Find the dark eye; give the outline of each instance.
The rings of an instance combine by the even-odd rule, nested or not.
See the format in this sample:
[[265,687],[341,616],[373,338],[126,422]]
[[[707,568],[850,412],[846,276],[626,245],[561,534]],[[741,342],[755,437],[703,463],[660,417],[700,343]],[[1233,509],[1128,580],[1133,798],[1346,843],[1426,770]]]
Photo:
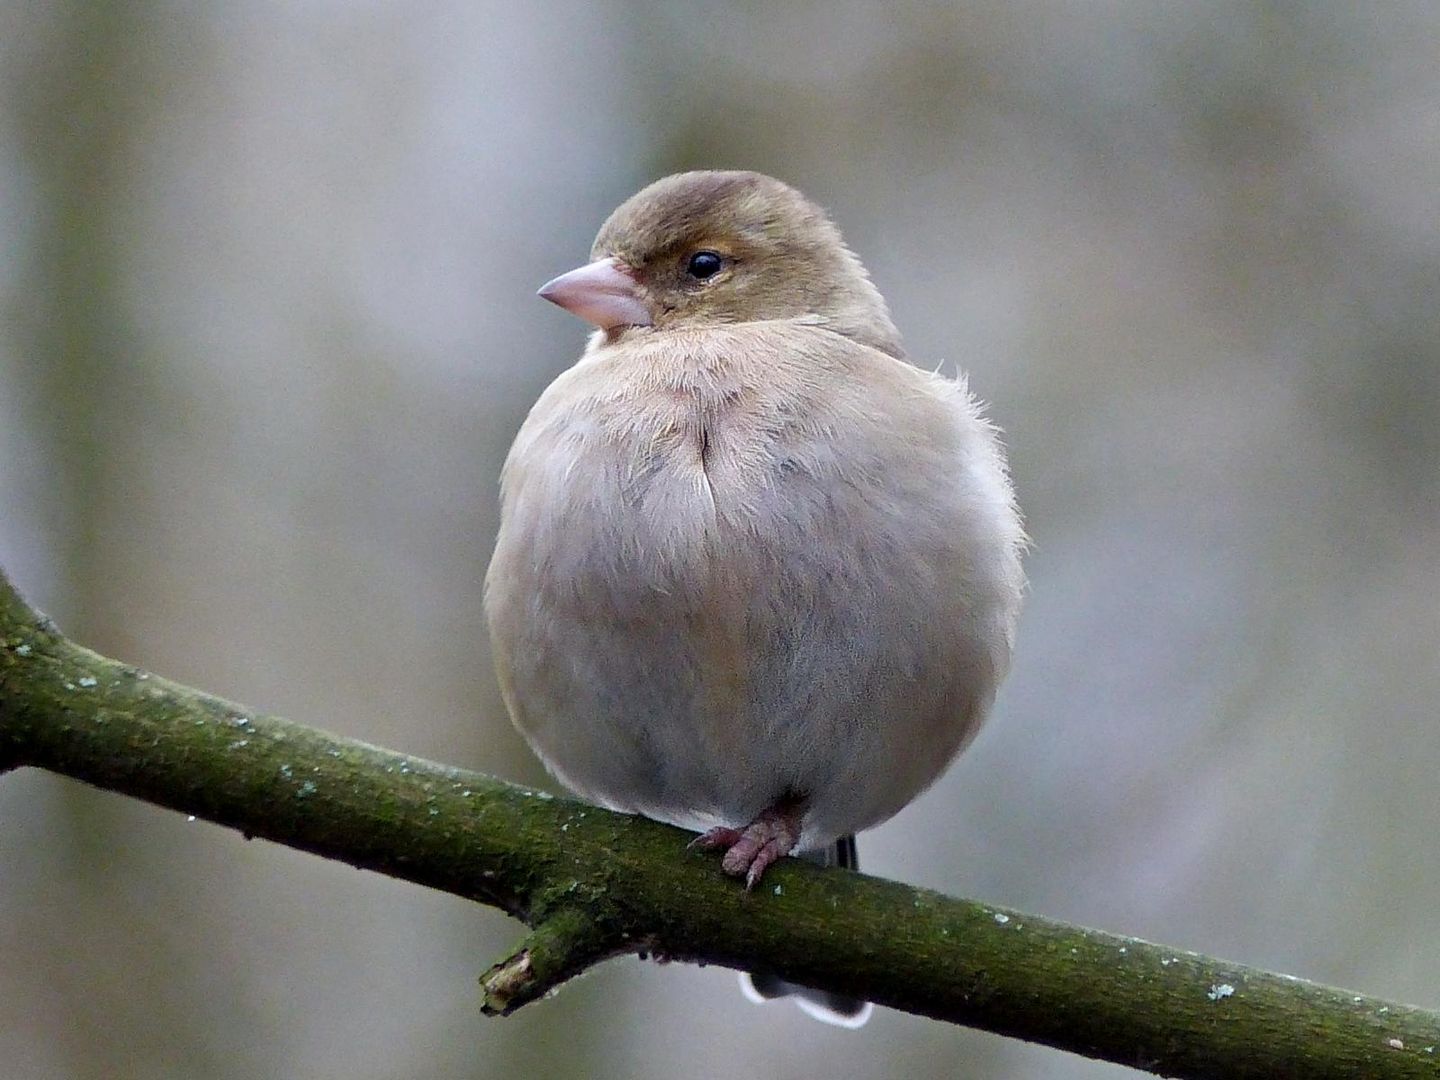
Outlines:
[[723,265],[723,260],[720,255],[712,251],[702,250],[691,255],[686,268],[688,275],[700,280],[708,279],[720,271]]

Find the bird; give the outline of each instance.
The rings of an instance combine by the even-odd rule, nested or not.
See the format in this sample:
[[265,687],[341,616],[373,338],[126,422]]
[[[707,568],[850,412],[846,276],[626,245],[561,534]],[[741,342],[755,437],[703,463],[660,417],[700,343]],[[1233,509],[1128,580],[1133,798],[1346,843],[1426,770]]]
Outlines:
[[[578,360],[547,386],[523,421],[501,471],[501,520],[485,583],[485,611],[501,694],[513,723],[557,780],[586,800],[697,831],[695,847],[722,851],[721,869],[753,888],[769,866],[789,854],[857,869],[854,834],[888,819],[930,786],[980,729],[1009,666],[1023,594],[1026,538],[999,434],[959,373],[953,378],[910,363],[884,298],[827,213],[792,186],[756,171],[705,170],[664,176],[623,202],[601,226],[586,264],[545,283],[538,294],[595,327]],[[760,971],[741,980],[752,998],[796,994],[805,1011],[847,1027],[865,1023],[869,1004],[804,988]]]

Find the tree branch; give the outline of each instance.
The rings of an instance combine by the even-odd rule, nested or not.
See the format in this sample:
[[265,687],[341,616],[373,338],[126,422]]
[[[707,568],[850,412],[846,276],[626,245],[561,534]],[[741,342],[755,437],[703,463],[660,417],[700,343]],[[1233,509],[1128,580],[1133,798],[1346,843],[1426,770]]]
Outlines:
[[624,938],[607,932],[591,915],[576,905],[567,905],[544,917],[526,937],[517,951],[488,970],[480,979],[483,994],[482,1011],[489,1015],[507,1015],[524,1005],[545,995],[565,981],[605,958],[627,950],[622,947]]
[[497,906],[533,928],[518,950],[482,976],[485,1012],[506,1015],[608,956],[631,952],[776,972],[788,980],[1174,1077],[1280,1078],[1433,1077],[1440,1075],[1440,1015],[1131,938],[1115,936],[860,875],[785,859],[753,894],[721,875],[713,858],[684,850],[688,834],[641,818],[620,815],[266,716],[103,657],[70,642],[22,601],[0,572],[0,772],[21,764],[43,768],[300,849]]

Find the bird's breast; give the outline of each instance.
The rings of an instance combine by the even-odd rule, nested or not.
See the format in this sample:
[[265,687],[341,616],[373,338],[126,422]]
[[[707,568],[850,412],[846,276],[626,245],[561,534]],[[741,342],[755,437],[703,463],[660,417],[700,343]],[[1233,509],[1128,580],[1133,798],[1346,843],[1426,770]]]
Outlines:
[[[747,370],[637,352],[614,364],[585,360],[550,386],[522,427],[505,468],[502,525],[487,581],[489,618],[505,697],[518,726],[567,784],[612,804],[686,822],[742,820],[787,792],[810,794],[816,819],[838,834],[881,820],[926,784],[977,725],[1006,659],[1018,594],[1018,529],[997,454],[964,394],[892,359],[866,353],[806,354],[812,338],[796,333],[792,352]],[[713,337],[723,346],[741,333]]]

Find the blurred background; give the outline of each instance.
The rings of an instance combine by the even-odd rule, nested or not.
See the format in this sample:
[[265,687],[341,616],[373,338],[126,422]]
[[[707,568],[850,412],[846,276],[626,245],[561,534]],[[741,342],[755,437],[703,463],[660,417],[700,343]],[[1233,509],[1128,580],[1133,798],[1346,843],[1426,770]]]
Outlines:
[[[690,166],[750,167],[782,176],[829,208],[887,296],[917,362],[963,366],[1005,432],[1035,548],[1016,664],[989,728],[935,789],[861,843],[869,871],[1424,1005],[1440,1007],[1440,783],[1440,9],[1433,4],[1046,2],[911,6],[551,0],[546,3],[11,3],[0,17],[0,565],[79,642],[248,704],[391,747],[539,785],[548,781],[507,723],[494,686],[480,605],[503,453],[532,400],[580,351],[584,327],[533,296],[541,281],[582,261],[607,211],[652,178]],[[858,1035],[741,999],[732,972],[614,961],[509,1021],[480,1018],[475,978],[520,932],[497,913],[27,770],[0,779],[0,1061],[7,1078],[932,1077],[1120,1077],[1128,1071],[884,1010]]]

